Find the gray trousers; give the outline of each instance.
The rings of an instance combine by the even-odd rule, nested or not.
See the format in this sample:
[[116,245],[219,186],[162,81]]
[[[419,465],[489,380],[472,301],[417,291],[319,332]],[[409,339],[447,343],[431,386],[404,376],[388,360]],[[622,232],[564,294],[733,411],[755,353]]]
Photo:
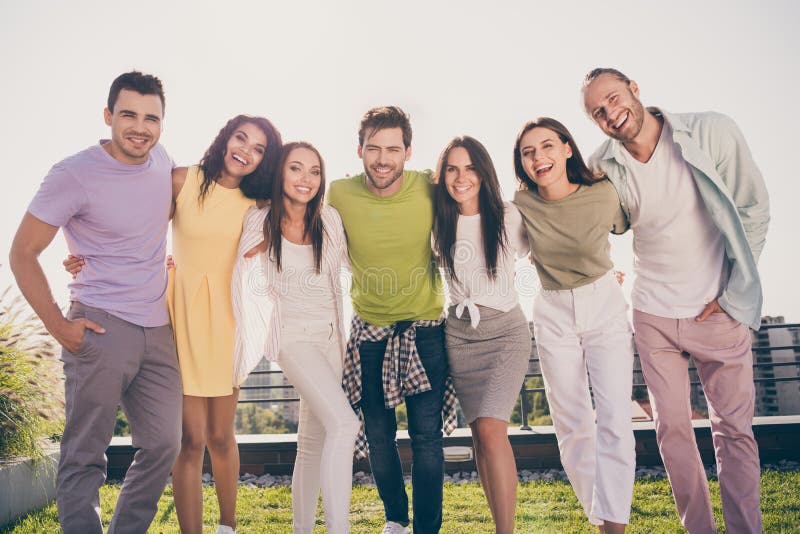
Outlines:
[[106,328],[104,335],[87,330],[77,354],[62,350],[66,383],[66,419],[57,478],[57,500],[59,521],[65,534],[102,534],[98,489],[105,482],[107,461],[105,453],[114,431],[117,407],[121,404],[131,427],[132,443],[138,450],[124,480],[108,533],[145,533],[153,518],[172,465],[180,449],[182,389],[172,330],[169,325],[149,328],[135,325],[96,308],[73,302],[68,315],[70,319],[84,317]]

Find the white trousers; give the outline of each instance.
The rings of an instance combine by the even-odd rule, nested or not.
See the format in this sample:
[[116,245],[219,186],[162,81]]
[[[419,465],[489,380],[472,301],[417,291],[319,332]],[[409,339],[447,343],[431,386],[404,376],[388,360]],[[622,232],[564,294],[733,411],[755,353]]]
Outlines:
[[[604,520],[627,524],[629,520],[635,472],[635,442],[633,434],[631,401],[633,356],[631,330],[627,317],[627,303],[612,272],[592,283],[572,290],[540,292],[534,303],[534,333],[552,419],[558,441],[562,464],[590,522],[599,526]],[[596,409],[594,414],[589,388],[590,380]]]
[[334,325],[326,322],[304,323],[300,318],[284,322],[278,362],[285,375],[300,396],[299,420],[296,457],[292,481],[293,533],[309,534],[313,532],[318,500],[321,488],[327,533],[336,534],[349,533],[349,518],[354,444],[360,425],[341,386],[343,358]]

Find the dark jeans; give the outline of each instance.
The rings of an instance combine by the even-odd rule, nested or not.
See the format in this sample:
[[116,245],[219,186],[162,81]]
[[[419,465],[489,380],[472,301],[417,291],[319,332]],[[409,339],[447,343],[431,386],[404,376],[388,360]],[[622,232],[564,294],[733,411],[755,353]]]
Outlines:
[[[442,520],[442,495],[444,468],[441,416],[445,381],[448,371],[443,326],[427,328],[418,328],[416,345],[432,388],[430,391],[405,398],[412,449],[412,486],[413,530],[415,534],[439,533]],[[386,520],[409,525],[408,500],[405,490],[401,464],[396,442],[396,424],[395,409],[385,410],[382,380],[382,366],[386,345],[386,340],[380,342],[363,342],[360,347],[362,371],[362,407],[369,450],[370,465],[385,509]]]

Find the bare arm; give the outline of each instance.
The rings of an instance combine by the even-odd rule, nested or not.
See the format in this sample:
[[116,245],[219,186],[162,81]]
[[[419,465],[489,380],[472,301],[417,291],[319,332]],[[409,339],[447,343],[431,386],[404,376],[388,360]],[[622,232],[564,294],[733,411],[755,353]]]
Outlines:
[[47,224],[26,212],[14,238],[9,256],[10,266],[19,287],[23,295],[39,317],[50,334],[63,346],[71,352],[77,352],[82,341],[84,330],[88,328],[103,334],[104,329],[92,322],[83,318],[72,321],[65,318],[54,299],[48,283],[38,259],[39,255],[52,241],[59,227]]
[[243,256],[246,258],[250,258],[255,256],[260,253],[266,253],[268,246],[266,241],[262,241],[252,248],[246,251]]
[[177,199],[185,183],[188,170],[188,167],[175,167],[172,171],[172,203],[169,218],[172,219],[175,211]]

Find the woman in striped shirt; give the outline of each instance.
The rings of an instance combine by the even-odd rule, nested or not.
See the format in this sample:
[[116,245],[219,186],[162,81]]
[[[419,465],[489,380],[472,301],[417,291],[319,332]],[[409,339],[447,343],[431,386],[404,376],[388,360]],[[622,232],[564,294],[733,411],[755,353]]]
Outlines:
[[318,151],[308,143],[296,142],[284,145],[279,178],[274,181],[271,206],[250,209],[245,217],[232,291],[236,321],[235,376],[245,377],[263,357],[277,363],[301,397],[297,450],[292,485],[294,533],[313,532],[318,497],[321,487],[327,531],[334,534],[349,532],[349,511],[354,443],[360,424],[340,385],[345,344],[340,276],[347,259],[346,242],[341,220],[335,209],[323,203],[325,182],[323,161]]

